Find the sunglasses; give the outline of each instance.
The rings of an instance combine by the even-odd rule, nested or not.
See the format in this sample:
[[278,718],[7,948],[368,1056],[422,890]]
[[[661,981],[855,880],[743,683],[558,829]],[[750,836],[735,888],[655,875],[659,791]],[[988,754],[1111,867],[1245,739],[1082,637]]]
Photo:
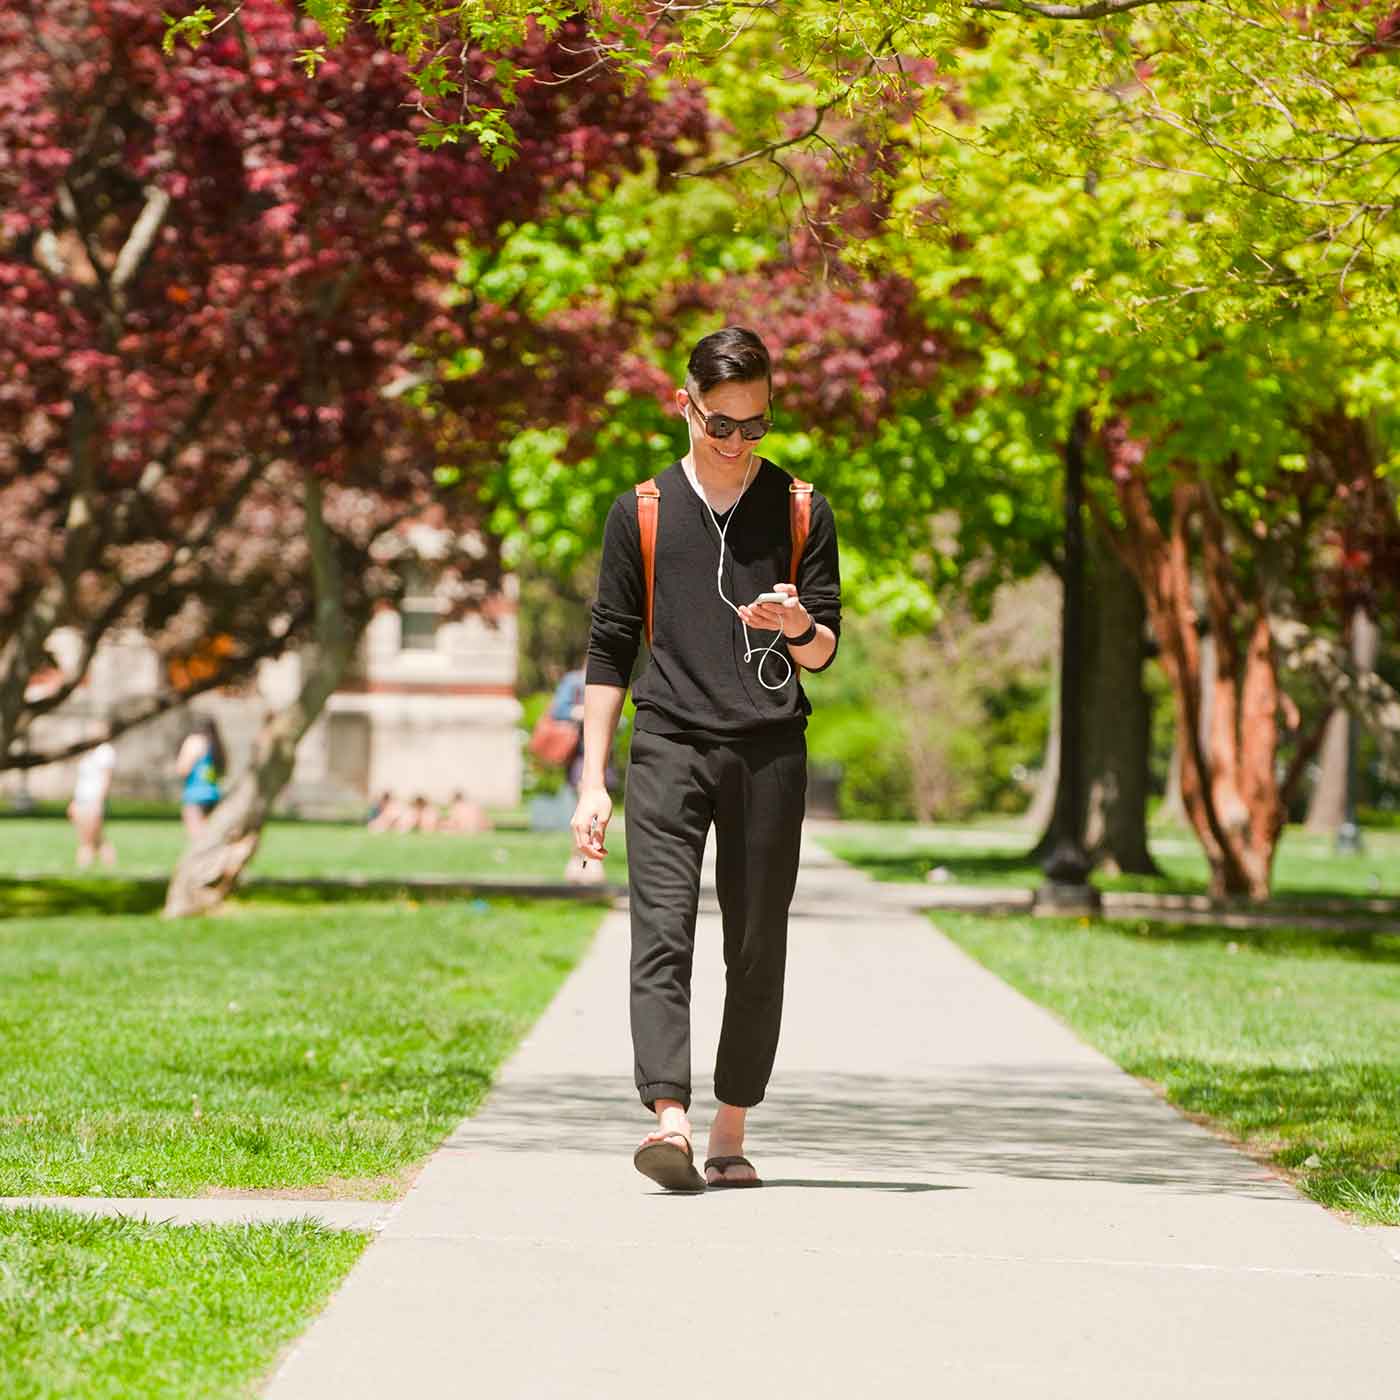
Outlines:
[[[730,437],[737,427],[745,441],[755,441],[760,439],[770,430],[771,422],[764,414],[741,420],[721,413],[702,413],[702,420],[705,431],[709,437],[722,440]],[[699,409],[692,398],[691,406]]]

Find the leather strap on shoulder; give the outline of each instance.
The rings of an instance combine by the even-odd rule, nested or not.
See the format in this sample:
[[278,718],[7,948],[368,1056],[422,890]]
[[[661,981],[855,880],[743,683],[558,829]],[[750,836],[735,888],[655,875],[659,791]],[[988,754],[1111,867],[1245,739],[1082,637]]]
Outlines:
[[[796,587],[800,563],[810,531],[811,502],[813,487],[812,483],[793,477],[790,487],[790,529],[792,545],[790,581]],[[801,670],[800,664],[790,657],[795,677]]]
[[654,478],[636,485],[639,530],[646,591],[646,605],[644,619],[648,648],[652,643],[653,630],[655,562],[660,493]]
[[810,530],[811,501],[813,488],[812,483],[794,478],[790,485],[790,527],[792,546],[790,582],[796,586],[799,566]]

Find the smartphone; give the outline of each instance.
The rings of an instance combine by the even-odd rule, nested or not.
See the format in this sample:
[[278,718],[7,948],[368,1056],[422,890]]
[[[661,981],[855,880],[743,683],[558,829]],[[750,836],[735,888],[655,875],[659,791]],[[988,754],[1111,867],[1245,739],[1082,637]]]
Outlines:
[[774,591],[770,591],[759,594],[755,601],[755,605],[767,603],[784,603],[790,595]]

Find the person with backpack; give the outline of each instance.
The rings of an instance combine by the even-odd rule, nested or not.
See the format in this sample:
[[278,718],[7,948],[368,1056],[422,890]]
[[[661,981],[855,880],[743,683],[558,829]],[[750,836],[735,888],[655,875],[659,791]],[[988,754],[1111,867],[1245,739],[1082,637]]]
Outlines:
[[[807,780],[806,725],[811,708],[798,673],[828,668],[838,648],[841,610],[838,546],[833,512],[824,495],[758,454],[755,446],[771,426],[772,362],[761,337],[745,327],[727,326],[696,343],[674,402],[688,425],[689,449],[682,459],[615,499],[606,521],[587,660],[580,792],[572,824],[576,849],[586,860],[603,861],[612,809],[604,771],[643,633],[648,639],[649,663],[632,686],[636,714],[625,793],[631,929],[630,1014],[638,1097],[658,1121],[633,1154],[636,1169],[670,1190],[757,1186],[761,1180],[743,1150],[748,1110],[763,1100],[776,1054],[782,1009],[788,913],[796,881]],[[717,893],[722,915],[727,991],[715,1068],[716,1117],[710,1129],[704,1179],[695,1171],[691,1139],[690,986],[702,856],[711,824],[715,829]]]

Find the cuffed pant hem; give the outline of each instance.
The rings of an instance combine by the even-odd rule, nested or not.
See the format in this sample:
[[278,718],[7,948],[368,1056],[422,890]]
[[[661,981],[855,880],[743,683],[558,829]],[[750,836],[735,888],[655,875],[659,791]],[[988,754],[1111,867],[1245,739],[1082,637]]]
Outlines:
[[756,1106],[764,1100],[766,1089],[752,1090],[754,1089],[741,1090],[728,1086],[722,1087],[716,1082],[715,1089],[715,1097],[720,1103],[735,1107],[747,1109]]
[[653,1111],[656,1099],[674,1099],[681,1103],[684,1110],[688,1112],[691,1100],[691,1092],[689,1088],[675,1083],[658,1081],[637,1086],[642,1103],[649,1111]]

